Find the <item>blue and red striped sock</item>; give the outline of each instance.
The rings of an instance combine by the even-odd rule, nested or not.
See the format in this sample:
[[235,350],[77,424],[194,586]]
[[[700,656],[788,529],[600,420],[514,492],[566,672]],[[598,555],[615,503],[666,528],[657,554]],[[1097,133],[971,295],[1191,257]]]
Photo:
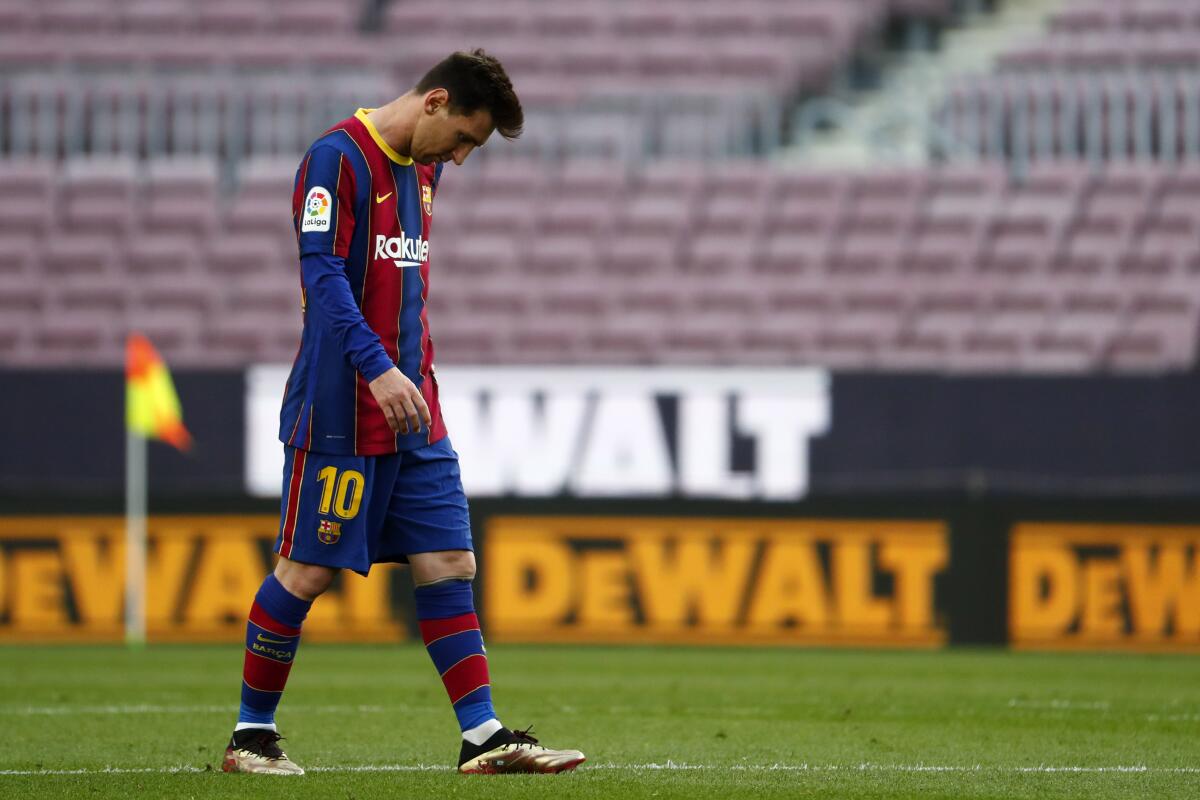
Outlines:
[[470,581],[454,579],[430,585],[417,587],[415,591],[415,607],[423,640],[445,686],[462,731],[469,731],[496,718],[492,700],[487,658],[477,616],[474,611],[473,596]]
[[313,603],[290,594],[272,574],[265,579],[256,596],[248,618],[241,701],[238,722],[241,727],[274,726],[274,713],[279,703],[298,647],[302,623]]

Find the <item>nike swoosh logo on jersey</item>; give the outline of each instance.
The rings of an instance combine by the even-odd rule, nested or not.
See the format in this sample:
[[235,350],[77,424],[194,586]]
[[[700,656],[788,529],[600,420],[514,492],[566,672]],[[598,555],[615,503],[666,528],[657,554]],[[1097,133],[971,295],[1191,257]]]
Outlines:
[[290,642],[287,640],[278,640],[269,638],[260,633],[257,636],[257,640],[263,642],[267,643],[282,644],[287,644]]
[[376,203],[378,204],[383,202],[394,194],[390,191],[388,194],[381,196],[377,193],[376,196]]

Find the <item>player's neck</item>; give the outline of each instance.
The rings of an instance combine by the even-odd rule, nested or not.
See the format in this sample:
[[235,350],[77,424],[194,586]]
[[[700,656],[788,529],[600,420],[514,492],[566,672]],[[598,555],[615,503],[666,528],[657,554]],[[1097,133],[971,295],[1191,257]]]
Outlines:
[[[368,113],[367,117],[387,145],[402,156],[411,157],[411,146],[416,116],[419,112],[421,99],[410,92]],[[411,110],[414,105],[418,109],[415,113]]]

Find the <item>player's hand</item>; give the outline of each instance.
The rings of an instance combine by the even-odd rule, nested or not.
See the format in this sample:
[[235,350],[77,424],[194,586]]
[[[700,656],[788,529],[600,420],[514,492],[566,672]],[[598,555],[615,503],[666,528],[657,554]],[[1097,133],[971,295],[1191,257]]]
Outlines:
[[414,433],[420,431],[423,423],[426,428],[431,427],[432,419],[426,402],[418,389],[399,369],[394,367],[369,383],[369,388],[382,411],[392,431],[402,434]]

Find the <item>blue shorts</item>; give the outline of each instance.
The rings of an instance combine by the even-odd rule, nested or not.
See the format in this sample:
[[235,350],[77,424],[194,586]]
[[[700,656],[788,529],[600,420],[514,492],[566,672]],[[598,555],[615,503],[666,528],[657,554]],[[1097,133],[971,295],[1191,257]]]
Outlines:
[[461,481],[458,458],[447,437],[425,447],[384,456],[346,456],[310,452],[286,446],[280,531],[274,551],[297,562],[350,569],[366,576],[373,563],[406,562],[409,554],[437,551],[473,549],[468,506]]

